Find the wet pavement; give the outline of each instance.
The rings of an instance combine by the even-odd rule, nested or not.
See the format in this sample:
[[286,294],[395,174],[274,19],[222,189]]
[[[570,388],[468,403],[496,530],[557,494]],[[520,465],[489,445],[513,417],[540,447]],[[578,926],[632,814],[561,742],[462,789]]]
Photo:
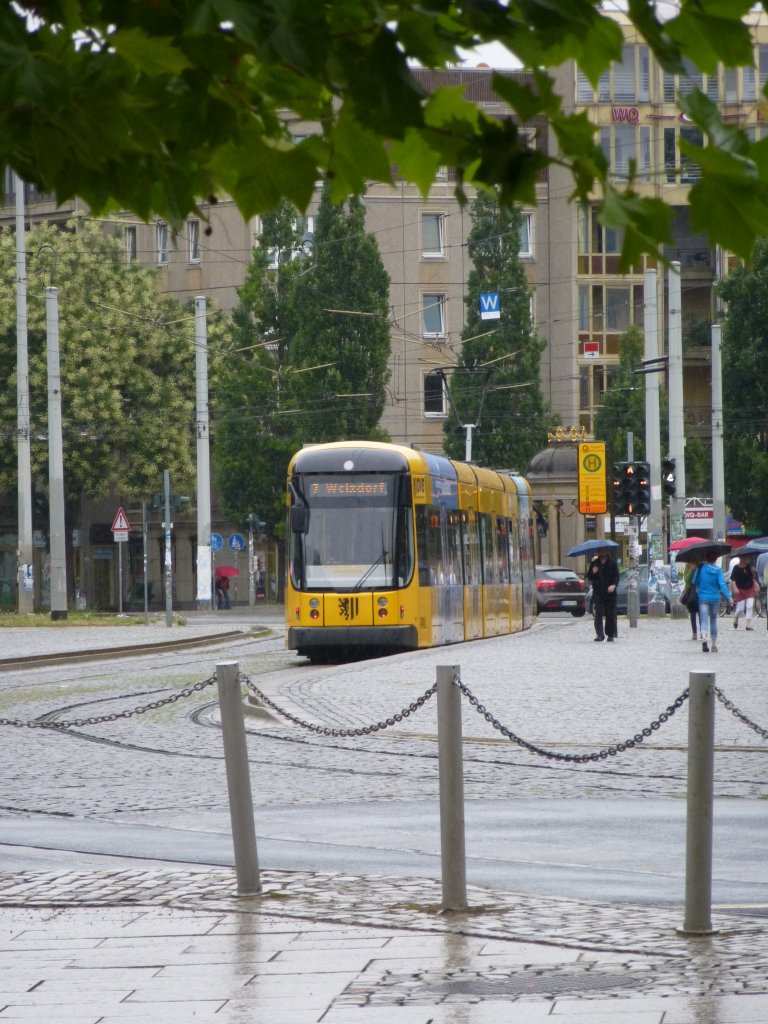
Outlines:
[[[717,906],[714,936],[681,936],[682,908],[619,905],[470,888],[468,912],[442,914],[440,884],[432,880],[300,871],[262,871],[262,895],[238,898],[232,869],[114,865],[105,857],[92,869],[69,867],[64,861],[58,871],[0,871],[0,1021],[70,1024],[213,1022],[260,1024],[662,1024],[743,1024],[768,1022],[768,905]],[[263,679],[269,694],[308,714],[315,701],[317,717],[347,725],[379,710],[355,695],[364,674],[370,690],[393,669],[386,661],[307,676],[300,684]],[[613,647],[599,650],[601,668],[629,681],[631,666],[654,639],[680,667],[679,679],[648,678],[651,701],[665,703],[684,687],[688,668],[711,666],[685,646],[684,623],[648,621]],[[717,666],[719,683],[765,725],[765,630],[753,638],[724,636]],[[765,740],[737,730],[731,717],[719,715],[722,742],[729,745],[726,776],[744,762],[750,765],[743,779],[732,782],[735,797],[765,796]],[[541,643],[541,626],[513,647],[518,659],[524,650],[530,672],[560,658],[573,670],[576,651],[583,651],[585,678],[595,665],[587,623],[565,623],[559,651]],[[461,662],[476,688],[494,690],[489,673],[504,643],[486,640],[399,664],[420,667],[419,689],[434,677],[434,664]],[[58,628],[0,632],[3,656],[92,647],[93,630],[84,638]],[[558,725],[563,709],[551,706],[545,691],[536,720],[537,738],[559,744],[574,733]],[[584,740],[600,742],[621,725],[622,709],[610,707],[603,722],[590,722]],[[659,738],[655,771],[670,797],[679,797],[678,783],[665,781],[670,753]],[[217,642],[221,619],[216,615],[186,627]],[[682,723],[671,722],[669,746],[681,743]],[[222,656],[214,651],[199,660],[206,674]],[[488,742],[475,715],[471,729],[480,747]],[[415,743],[425,725],[408,722]],[[638,704],[625,709],[630,723],[638,719]],[[527,726],[525,701],[514,708]],[[383,709],[391,706],[391,692],[379,701]],[[327,679],[335,680],[334,699],[330,699]],[[547,632],[553,637],[560,628],[554,619]],[[236,647],[220,649],[237,658]],[[746,651],[752,666],[743,673]],[[490,784],[484,776],[477,795]]]

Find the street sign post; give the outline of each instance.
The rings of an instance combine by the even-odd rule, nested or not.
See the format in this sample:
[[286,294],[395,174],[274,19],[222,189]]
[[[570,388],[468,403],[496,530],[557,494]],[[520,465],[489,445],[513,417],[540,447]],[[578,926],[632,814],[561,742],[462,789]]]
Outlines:
[[125,512],[122,507],[119,507],[116,514],[112,525],[113,539],[118,545],[118,611],[121,615],[123,611],[123,553],[122,544],[128,541],[131,528]]

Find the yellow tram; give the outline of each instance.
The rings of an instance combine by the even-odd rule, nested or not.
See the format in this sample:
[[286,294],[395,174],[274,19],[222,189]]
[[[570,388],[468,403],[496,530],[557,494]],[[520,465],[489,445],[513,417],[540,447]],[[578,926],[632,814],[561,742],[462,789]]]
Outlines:
[[481,468],[403,446],[363,441],[312,445],[294,454],[288,469],[289,551],[286,597],[287,647],[315,661],[436,646],[515,632],[530,626],[536,614],[532,504],[528,481],[511,473]]

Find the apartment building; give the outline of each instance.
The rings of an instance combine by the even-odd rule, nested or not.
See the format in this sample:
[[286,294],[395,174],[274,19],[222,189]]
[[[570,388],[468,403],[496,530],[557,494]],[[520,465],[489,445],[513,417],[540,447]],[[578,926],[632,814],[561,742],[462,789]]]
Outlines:
[[[759,100],[768,71],[768,25],[758,15],[751,18],[755,42],[754,68],[719,69],[716,75],[703,75],[691,64],[681,76],[665,73],[623,14],[614,13],[626,36],[621,60],[602,75],[596,91],[573,64],[564,65],[557,71],[557,86],[567,111],[586,111],[596,127],[615,182],[624,182],[634,173],[633,186],[640,195],[658,197],[674,208],[673,242],[662,250],[666,258],[680,263],[684,361],[684,388],[687,428],[704,439],[709,438],[711,405],[710,326],[717,318],[714,284],[731,269],[731,258],[692,230],[688,204],[689,189],[699,178],[699,167],[680,148],[681,140],[701,145],[701,133],[676,109],[676,96],[699,88],[720,108],[725,119],[740,124],[756,139],[765,131]],[[644,269],[657,266],[658,306],[664,344],[669,307],[666,270],[648,256],[627,275],[618,272],[618,256],[622,243],[621,232],[603,229],[597,220],[595,204],[582,207],[566,205],[570,183],[562,169],[552,167],[549,180],[550,223],[547,283],[552,299],[551,321],[538,327],[548,340],[552,371],[550,399],[566,423],[575,422],[592,434],[596,412],[618,364],[618,337],[632,322],[643,328]]]

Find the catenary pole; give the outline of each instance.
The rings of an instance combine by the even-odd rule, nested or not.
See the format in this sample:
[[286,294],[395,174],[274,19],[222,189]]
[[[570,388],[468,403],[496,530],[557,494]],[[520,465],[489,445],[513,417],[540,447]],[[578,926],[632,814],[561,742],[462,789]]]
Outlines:
[[212,607],[212,562],[210,542],[211,526],[210,462],[208,388],[208,352],[206,296],[196,296],[195,301],[196,392],[197,460],[197,606],[199,611],[210,611]]
[[58,291],[56,287],[47,287],[45,291],[47,346],[49,492],[50,576],[50,607],[52,620],[62,620],[67,618],[66,544],[62,428],[60,359],[59,347]]
[[683,388],[682,332],[680,263],[672,261],[668,274],[669,309],[668,314],[669,416],[669,456],[675,460],[676,494],[670,503],[670,540],[681,540],[686,536],[685,507],[686,487]]
[[[647,521],[648,561],[651,565],[656,560],[665,560],[662,548],[662,499],[661,474],[659,373],[651,372],[645,374],[645,454],[650,466],[651,499],[649,516]],[[646,364],[658,360],[658,324],[657,279],[656,271],[652,269],[644,272],[644,352]]]
[[24,184],[19,175],[14,172],[16,231],[16,295],[17,317],[17,477],[18,511],[17,557],[18,607],[19,613],[32,614],[34,607],[31,463],[27,311],[26,237]]
[[725,495],[724,469],[723,428],[722,365],[721,328],[719,324],[713,324],[711,330],[712,430],[712,483],[713,505],[713,537],[725,540],[727,527]]

